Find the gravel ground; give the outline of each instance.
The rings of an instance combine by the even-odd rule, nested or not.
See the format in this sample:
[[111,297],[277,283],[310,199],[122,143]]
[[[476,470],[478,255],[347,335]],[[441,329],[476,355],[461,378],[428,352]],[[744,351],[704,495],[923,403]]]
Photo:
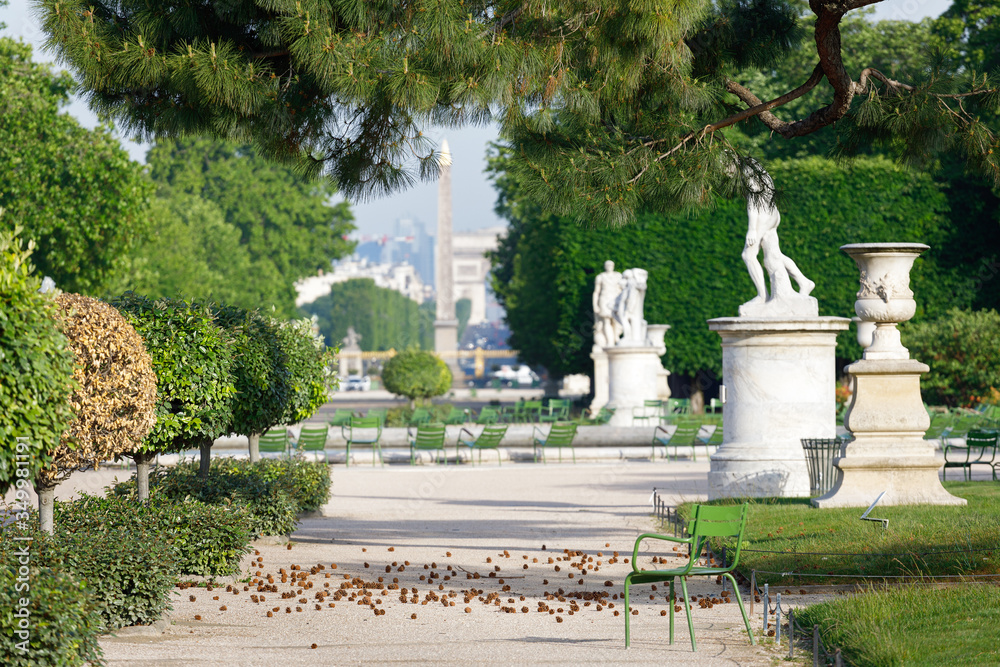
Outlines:
[[[707,462],[618,462],[613,464],[389,467],[333,467],[333,494],[320,517],[304,519],[289,544],[261,544],[244,560],[244,581],[222,581],[211,592],[203,587],[177,588],[164,628],[128,630],[100,640],[109,665],[343,665],[368,663],[443,664],[671,664],[772,665],[779,657],[776,648],[749,645],[735,600],[727,604],[715,581],[691,580],[688,594],[718,601],[711,608],[697,602],[693,614],[699,652],[692,653],[683,611],[677,614],[676,644],[667,643],[667,586],[633,588],[632,648],[625,650],[622,584],[636,535],[654,529],[648,502],[653,486],[677,501],[704,497]],[[115,470],[74,476],[62,493],[67,496],[77,489],[101,490]],[[669,546],[660,555],[669,563],[681,563]],[[758,631],[761,623],[759,603],[752,625]]]

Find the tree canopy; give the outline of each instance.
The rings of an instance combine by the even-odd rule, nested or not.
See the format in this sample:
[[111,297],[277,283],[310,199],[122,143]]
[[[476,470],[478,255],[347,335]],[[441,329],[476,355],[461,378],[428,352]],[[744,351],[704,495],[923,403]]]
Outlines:
[[[628,222],[639,210],[670,210],[703,204],[714,195],[748,187],[726,174],[743,147],[722,130],[754,118],[783,140],[803,137],[836,123],[845,131],[842,152],[848,153],[878,142],[908,160],[950,150],[1000,184],[1000,145],[994,132],[979,119],[1000,105],[996,82],[980,69],[928,66],[897,80],[871,63],[847,63],[843,48],[850,38],[841,28],[845,17],[880,0],[809,0],[813,22],[800,22],[797,8],[782,0],[527,1],[414,0],[408,1],[241,0],[150,9],[145,0],[41,0],[42,20],[51,44],[77,74],[92,103],[128,129],[146,137],[202,132],[254,143],[266,156],[297,161],[307,170],[324,172],[350,197],[386,192],[437,173],[437,158],[422,132],[424,124],[497,120],[516,151],[512,165],[527,192],[554,212],[606,223]],[[775,97],[753,89],[749,75],[768,69],[791,49],[804,47],[803,33],[811,39],[812,67]],[[827,90],[817,104],[796,114],[781,108],[815,90]]]

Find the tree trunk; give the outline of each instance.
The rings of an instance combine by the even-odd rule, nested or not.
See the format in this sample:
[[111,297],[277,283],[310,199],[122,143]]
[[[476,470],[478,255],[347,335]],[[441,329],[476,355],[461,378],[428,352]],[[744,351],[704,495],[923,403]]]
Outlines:
[[36,482],[36,492],[38,496],[39,512],[39,521],[42,532],[50,534],[54,533],[54,497],[55,485],[50,486],[41,484]]
[[137,492],[139,503],[147,503],[149,499],[149,481],[150,463],[155,458],[155,454],[151,453],[136,453],[132,457],[136,465],[136,472]]
[[690,395],[690,408],[691,414],[703,414],[705,405],[704,392],[705,384],[701,371],[697,371],[694,375]]
[[260,461],[259,442],[261,434],[259,433],[255,433],[248,436],[249,444],[249,459],[252,464]]
[[213,443],[211,439],[207,439],[200,444],[200,460],[199,477],[203,479],[207,479],[209,475],[210,467],[211,448]]

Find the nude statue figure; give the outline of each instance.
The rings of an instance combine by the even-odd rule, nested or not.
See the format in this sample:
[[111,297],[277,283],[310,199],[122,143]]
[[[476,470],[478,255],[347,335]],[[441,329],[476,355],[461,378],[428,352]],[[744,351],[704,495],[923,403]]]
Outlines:
[[614,262],[609,260],[604,263],[604,272],[596,276],[592,302],[595,318],[594,336],[595,344],[601,347],[614,346],[621,332],[614,318],[614,310],[616,301],[624,286],[623,278],[621,273],[614,271]]

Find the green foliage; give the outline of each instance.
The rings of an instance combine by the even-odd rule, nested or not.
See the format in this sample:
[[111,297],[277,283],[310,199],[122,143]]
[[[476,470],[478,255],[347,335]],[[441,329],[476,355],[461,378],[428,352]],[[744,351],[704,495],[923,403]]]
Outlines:
[[942,665],[995,664],[1000,661],[1000,652],[994,639],[996,626],[1000,621],[1000,587],[988,584],[967,583],[941,590],[925,586],[903,586],[879,590],[873,588],[860,594],[845,596],[795,611],[795,619],[805,627],[820,626],[820,635],[828,650],[841,649],[845,664],[862,667],[938,667]]
[[[665,365],[675,373],[692,374],[700,370],[721,374],[721,345],[718,335],[708,330],[705,320],[736,315],[738,306],[755,295],[740,254],[747,228],[745,203],[740,200],[721,202],[716,209],[689,215],[640,214],[634,224],[617,230],[582,228],[573,219],[546,214],[521,194],[516,179],[502,169],[506,163],[502,156],[492,162],[500,195],[498,211],[510,221],[510,232],[492,256],[495,292],[506,309],[512,346],[519,350],[525,363],[543,365],[553,374],[590,373],[593,318],[591,298],[595,275],[609,258],[619,271],[635,266],[649,270],[645,317],[651,323],[668,323]],[[841,165],[819,158],[776,161],[769,168],[781,193],[782,224],[779,230],[783,250],[818,284],[814,291],[822,314],[852,316],[859,277],[854,263],[837,249],[843,244],[893,239],[927,242],[933,249],[917,262],[911,275],[918,306],[917,319],[935,317],[956,303],[970,304],[977,286],[962,266],[948,265],[935,249],[947,233],[946,200],[928,176],[903,169],[882,158],[863,158]],[[849,359],[859,358],[860,348],[847,332],[839,338],[837,355]]]
[[430,352],[410,349],[399,353],[387,361],[382,372],[382,379],[386,389],[394,394],[407,397],[411,400],[425,399],[444,394],[449,390],[452,380],[451,372],[443,361]]
[[59,109],[68,104],[74,81],[67,73],[54,73],[49,65],[31,62],[31,47],[7,37],[0,37],[0,164],[0,206],[7,209],[7,218],[24,226],[24,237],[34,239],[38,247],[34,259],[40,274],[52,277],[61,289],[88,294],[98,293],[124,269],[123,257],[147,228],[147,201],[152,189],[142,174],[142,166],[132,161],[108,128],[87,129]]
[[330,293],[311,303],[302,305],[302,310],[309,315],[316,315],[320,331],[329,346],[336,346],[346,336],[348,327],[352,326],[361,335],[360,346],[366,351],[401,349],[417,346],[426,349],[433,347],[433,314],[423,309],[415,302],[394,290],[376,286],[373,279],[355,279],[333,284]]
[[988,394],[991,387],[1000,387],[1000,315],[995,311],[971,311],[952,308],[933,321],[907,323],[901,326],[902,339],[912,357],[930,366],[930,372],[921,377],[921,389],[924,401],[932,405],[969,406],[977,402],[977,397]]
[[236,392],[232,377],[233,360],[232,339],[216,322],[206,306],[190,304],[178,299],[151,299],[129,291],[110,301],[142,337],[152,360],[158,388],[156,424],[135,452],[147,454],[191,449],[224,434],[233,420],[233,397]]
[[[330,267],[330,260],[348,254],[354,246],[345,237],[354,228],[348,203],[330,204],[337,192],[329,182],[311,180],[287,167],[267,161],[247,145],[190,137],[176,140],[160,138],[147,155],[151,177],[162,199],[161,218],[167,224],[155,242],[148,242],[140,257],[157,274],[141,281],[152,287],[154,296],[176,296],[171,287],[190,297],[213,298],[249,308],[274,306],[281,316],[292,316],[296,313],[294,281]],[[168,243],[188,229],[192,236],[173,247]],[[198,284],[203,277],[211,281],[206,284]],[[130,287],[139,292],[140,283]]]
[[238,505],[211,505],[189,498],[173,500],[160,495],[145,503],[139,503],[136,498],[123,493],[101,497],[84,494],[68,503],[56,503],[56,520],[61,529],[71,533],[84,533],[109,529],[126,530],[141,524],[145,533],[176,549],[177,569],[181,575],[226,576],[239,574],[241,557],[250,551],[251,529],[251,518],[247,509]]
[[[29,566],[27,581],[17,582],[18,573],[15,559],[0,566],[0,646],[0,660],[6,667],[56,667],[105,664],[98,641],[101,619],[87,588],[73,576],[47,567]],[[22,640],[16,633],[21,630],[15,613],[22,609],[19,602],[23,599],[28,599],[27,633]],[[31,588],[17,588],[25,584]]]
[[75,358],[57,324],[58,309],[52,295],[39,294],[40,281],[32,275],[31,255],[33,243],[24,248],[18,238],[19,227],[9,231],[0,229],[0,413],[3,417],[0,421],[0,493],[5,493],[21,479],[23,485],[36,478],[40,470],[52,462],[52,444],[58,442],[73,416],[69,402],[74,388],[73,377]]
[[36,514],[30,520],[8,526],[0,537],[0,562],[9,563],[13,561],[15,551],[25,543],[14,538],[30,537],[32,563],[36,566],[50,568],[70,574],[88,588],[100,614],[103,633],[131,625],[147,625],[156,621],[170,606],[170,594],[178,575],[178,550],[157,532],[141,524],[105,526],[95,521],[88,530],[70,530],[59,525],[63,520],[72,525],[73,520],[65,515],[56,502],[56,511],[59,518],[53,535],[39,531]]
[[227,330],[233,342],[234,358],[233,375],[236,392],[233,405],[233,420],[226,431],[246,435],[264,433],[270,428],[281,423],[293,395],[291,374],[280,336],[281,324],[257,311],[250,311],[234,306],[213,304],[211,308],[218,324]]
[[314,337],[311,320],[297,320],[282,323],[278,331],[278,336],[291,378],[291,399],[287,404],[284,415],[280,423],[292,424],[305,420],[328,401],[330,391],[335,390],[338,382],[337,377],[330,371],[333,360],[333,350],[325,346],[321,337]]

